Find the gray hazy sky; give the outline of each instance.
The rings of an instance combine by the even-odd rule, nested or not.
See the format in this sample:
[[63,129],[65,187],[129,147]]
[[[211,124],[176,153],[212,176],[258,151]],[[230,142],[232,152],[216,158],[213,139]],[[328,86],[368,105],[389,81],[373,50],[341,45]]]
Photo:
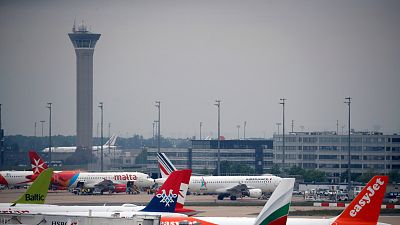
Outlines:
[[[378,129],[386,133],[400,132],[400,0],[348,0],[326,1],[322,0],[206,1],[108,1],[44,1],[0,0],[0,102],[3,106],[2,121],[7,135],[14,134],[34,135],[34,121],[48,120],[47,102],[53,102],[53,134],[76,135],[76,79],[75,54],[67,34],[71,30],[75,16],[79,23],[83,18],[93,32],[102,33],[94,54],[94,136],[100,115],[97,103],[104,101],[104,120],[111,123],[111,131],[124,136],[138,133],[150,138],[152,134],[152,122],[158,117],[154,101],[161,100],[162,135],[170,137],[190,137],[199,133],[199,121],[203,122],[203,136],[217,134],[217,108],[213,105],[216,98],[221,99],[221,134],[229,138],[236,138],[238,123],[242,134],[243,121],[247,121],[246,137],[270,137],[277,129],[276,123],[282,121],[282,107],[278,104],[280,98],[287,98],[286,111],[286,129],[290,131],[290,121],[294,120],[294,129],[298,131],[302,125],[305,131],[318,130],[336,130],[336,119],[340,122],[339,129],[347,123],[347,107],[344,103],[344,97],[353,96],[352,111],[352,127],[358,130],[371,130]],[[41,125],[38,121],[38,135]]]

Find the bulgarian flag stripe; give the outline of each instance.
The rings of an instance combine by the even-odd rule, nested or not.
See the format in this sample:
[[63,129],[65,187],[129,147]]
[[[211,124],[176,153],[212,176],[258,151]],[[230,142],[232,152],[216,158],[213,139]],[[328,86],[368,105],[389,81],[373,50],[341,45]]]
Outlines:
[[290,203],[288,203],[272,213],[259,224],[264,225],[285,225],[286,223],[287,218],[289,210]]

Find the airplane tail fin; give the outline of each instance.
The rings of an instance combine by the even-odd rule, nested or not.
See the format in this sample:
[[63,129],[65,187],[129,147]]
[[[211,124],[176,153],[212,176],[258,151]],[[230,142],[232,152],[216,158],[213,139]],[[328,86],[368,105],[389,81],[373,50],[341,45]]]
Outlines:
[[38,154],[36,151],[32,151],[32,150],[28,152],[30,160],[33,173],[36,175],[40,174],[43,171],[48,168],[48,166],[44,161]]
[[26,191],[23,195],[21,195],[19,199],[13,202],[13,206],[16,204],[44,204],[47,194],[53,172],[53,169],[49,168],[40,173],[40,174]]
[[191,175],[191,171],[190,173],[186,172],[188,173],[184,173],[182,177],[182,181],[180,185],[178,198],[177,201],[176,208],[180,209],[183,208],[189,185]]
[[182,185],[183,180],[186,180],[186,178],[191,176],[191,170],[178,170],[180,171],[175,171],[171,173],[171,174],[165,182],[158,191],[157,193],[149,203],[142,211],[153,212],[174,212],[175,210],[178,199],[178,195],[180,195],[180,189]]
[[163,178],[167,178],[173,171],[177,171],[177,169],[175,167],[165,154],[166,153],[157,153],[157,157],[159,164],[160,169],[162,177]]
[[345,224],[363,224],[368,225],[377,224],[383,199],[388,181],[388,176],[374,176],[368,183],[365,187],[347,207],[336,219],[334,223],[338,225]]
[[285,225],[286,223],[289,211],[289,208],[291,201],[293,190],[295,179],[293,178],[283,178],[280,183],[275,190],[256,219],[255,225]]
[[105,147],[111,146],[115,146],[115,145],[118,135],[114,134],[110,137],[110,139],[102,146],[107,146]]

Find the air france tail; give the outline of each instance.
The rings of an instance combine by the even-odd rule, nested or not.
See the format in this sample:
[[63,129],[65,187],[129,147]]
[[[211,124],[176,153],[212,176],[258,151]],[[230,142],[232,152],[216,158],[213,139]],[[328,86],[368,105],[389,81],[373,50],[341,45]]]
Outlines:
[[171,173],[171,174],[165,182],[158,191],[157,193],[146,207],[141,211],[154,212],[174,212],[178,201],[179,201],[180,191],[183,188],[189,183],[188,180],[190,178],[192,170],[178,170],[180,171],[175,171]]
[[165,154],[166,153],[157,153],[157,157],[159,164],[160,169],[162,177],[163,178],[167,178],[172,172],[177,170],[175,167]]
[[118,136],[115,134],[113,134],[110,138],[103,146],[106,147],[111,146],[115,146],[116,141]]
[[28,154],[29,154],[29,158],[30,160],[33,173],[36,175],[40,174],[42,171],[48,168],[47,164],[44,162],[42,158],[38,155],[36,151],[29,151]]
[[53,172],[53,169],[49,168],[48,168],[41,173],[27,190],[19,199],[12,203],[14,207],[17,204],[44,204],[47,194]]
[[377,224],[380,212],[382,201],[385,193],[388,180],[388,176],[374,176],[365,187],[347,207],[342,213],[338,216],[333,224],[337,225],[348,224],[359,224],[368,225]]
[[270,198],[256,219],[255,225],[285,225],[286,223],[289,211],[289,208],[291,201],[293,190],[295,179],[293,178],[283,178],[280,183],[272,194]]

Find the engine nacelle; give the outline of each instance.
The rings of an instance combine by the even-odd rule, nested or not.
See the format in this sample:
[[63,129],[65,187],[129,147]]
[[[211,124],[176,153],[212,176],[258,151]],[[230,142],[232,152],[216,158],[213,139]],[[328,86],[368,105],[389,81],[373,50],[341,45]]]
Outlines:
[[249,197],[254,198],[260,198],[262,195],[262,190],[260,189],[252,189],[248,190]]

